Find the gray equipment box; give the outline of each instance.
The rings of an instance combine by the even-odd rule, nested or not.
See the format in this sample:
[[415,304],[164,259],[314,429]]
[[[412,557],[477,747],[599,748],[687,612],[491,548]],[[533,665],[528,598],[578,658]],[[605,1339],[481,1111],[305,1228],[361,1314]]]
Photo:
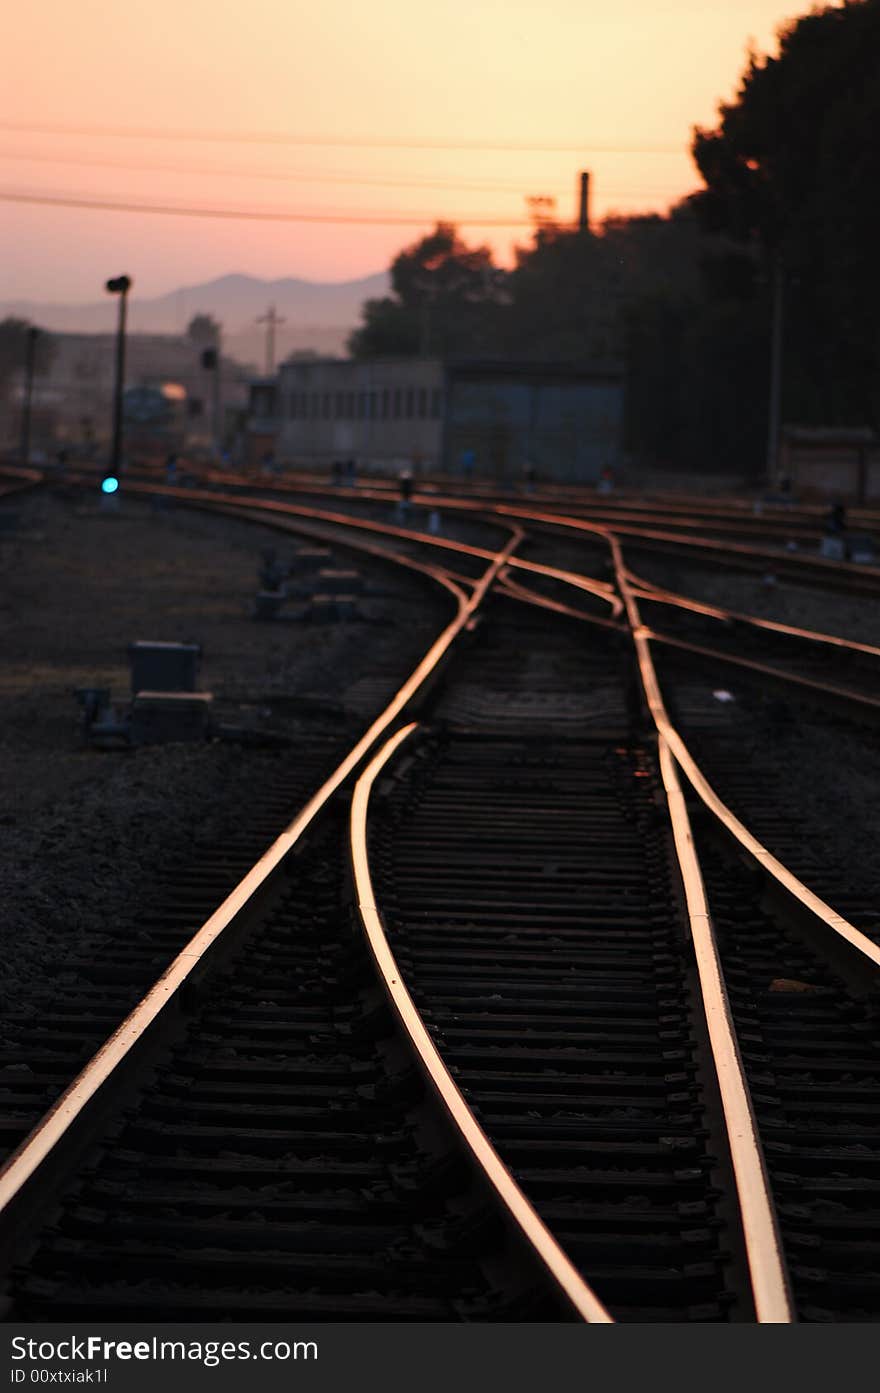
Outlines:
[[131,743],[136,746],[164,743],[204,741],[209,735],[213,695],[207,692],[153,691],[140,691],[133,699],[129,731]]
[[318,573],[316,580],[316,594],[329,595],[352,595],[360,593],[363,589],[363,580],[360,574],[354,570],[323,568]]
[[301,547],[292,556],[289,563],[289,574],[293,575],[313,572],[332,561],[332,554],[329,549],[317,547]]
[[195,692],[197,685],[201,645],[195,644],[154,641],[137,641],[129,645],[132,693],[147,692]]
[[358,598],[353,595],[316,594],[312,596],[306,617],[313,623],[334,623],[341,620],[351,620],[359,617]]

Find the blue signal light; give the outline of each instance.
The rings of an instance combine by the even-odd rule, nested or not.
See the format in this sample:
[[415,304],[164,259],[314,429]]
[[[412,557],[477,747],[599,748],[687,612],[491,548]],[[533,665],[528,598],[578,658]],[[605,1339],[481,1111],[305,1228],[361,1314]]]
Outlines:
[[103,479],[101,485],[101,491],[106,495],[114,494],[119,488],[119,480],[113,476],[108,476]]

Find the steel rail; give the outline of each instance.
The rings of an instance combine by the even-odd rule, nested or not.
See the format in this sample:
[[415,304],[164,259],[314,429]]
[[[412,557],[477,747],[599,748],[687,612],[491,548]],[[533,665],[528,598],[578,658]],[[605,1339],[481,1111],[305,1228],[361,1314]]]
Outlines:
[[[864,708],[875,717],[880,713],[880,698],[875,698],[851,688],[841,687],[717,649],[684,640],[643,625],[644,634],[649,640],[667,645],[695,656],[734,665],[770,679],[795,685],[849,707]],[[623,632],[626,627],[608,619],[593,615],[542,595],[512,580],[506,571],[502,576],[498,591],[524,603],[543,608],[607,629]]]
[[[438,569],[435,579],[456,597],[458,611],[380,715],[372,723],[334,771],[175,958],[134,1009],[106,1041],[0,1169],[0,1215],[4,1212],[36,1172],[95,1095],[180,989],[217,940],[265,884],[331,798],[420,689],[472,617],[522,536],[519,528],[477,582],[470,598]],[[390,552],[387,560],[405,561]]]
[[[266,500],[243,501],[237,505],[229,505],[227,500],[226,507],[248,508],[254,520],[259,520],[258,514],[265,510],[274,515],[319,519],[337,526],[391,536],[407,542],[438,548],[491,561],[494,553],[487,549],[399,526],[318,509]],[[513,568],[561,582],[590,594],[609,605],[616,619],[622,612],[623,606],[612,584],[563,569],[529,561],[512,555],[507,564]],[[182,500],[202,506],[202,502],[194,491],[186,491]],[[216,510],[225,507],[206,496],[204,502]]]
[[[784,678],[852,702],[860,702],[874,709],[880,707],[880,702],[851,690],[817,682],[716,651],[674,640],[639,623],[632,630],[640,656],[640,668],[649,706],[656,725],[660,742],[674,752],[677,761],[694,789],[705,805],[747,851],[799,902],[876,967],[880,965],[880,947],[860,931],[806,886],[749,831],[714,791],[667,715],[649,651],[648,666],[642,666],[641,659],[650,641],[661,641],[707,656],[734,662],[774,677]],[[503,589],[512,596],[525,602],[562,612],[581,620],[610,627],[609,623],[549,600],[506,580]]]
[[765,663],[679,638],[644,625],[644,633],[648,639],[696,656],[736,666],[764,677],[802,687],[807,691],[820,694],[851,706],[862,707],[875,714],[880,713],[880,700],[856,689],[843,687]]
[[[452,551],[482,559],[491,559],[493,553],[486,549],[448,539],[439,538],[431,534],[369,519],[363,519],[304,506],[266,500],[256,503],[257,507],[297,516],[320,518],[334,524],[396,537],[402,540]],[[566,583],[593,595],[609,605],[617,617],[622,611],[622,605],[610,583],[583,576],[577,573],[512,556],[508,564],[514,568]]]
[[609,540],[615,560],[615,566],[636,648],[646,700],[659,735],[665,739],[685,775],[697,794],[717,819],[765,870],[788,892],[834,933],[854,948],[875,967],[880,967],[880,947],[876,944],[812,891],[766,848],[735,815],[709,784],[668,715],[650,652],[651,630],[642,623],[636,598],[626,578],[621,546],[617,538],[611,534]]
[[[804,584],[810,571],[814,571],[814,582],[823,580],[835,584],[849,582],[864,587],[872,594],[880,590],[880,567],[832,560],[816,556],[793,555],[782,551],[664,531],[653,526],[647,528],[624,522],[590,522],[584,518],[563,513],[536,511],[534,505],[516,504],[474,496],[468,498],[442,493],[415,493],[412,501],[421,505],[480,512],[544,521],[550,525],[596,532],[612,530],[621,535],[643,540],[640,544],[662,550],[689,548],[721,564],[737,565],[749,569],[772,562],[776,568],[790,573],[789,578],[800,578]],[[274,480],[270,486],[277,491],[322,493],[339,496],[325,481],[323,489],[295,484],[289,481]],[[360,486],[354,495],[361,499],[388,502],[389,491]],[[242,487],[243,481],[235,476],[224,476],[233,486]],[[591,511],[595,516],[601,513],[602,505],[597,502]]]
[[370,796],[375,780],[417,727],[415,723],[403,727],[379,750],[358,779],[351,804],[350,845],[358,911],[368,944],[386,993],[432,1087],[479,1168],[514,1223],[574,1311],[587,1323],[612,1323],[612,1317],[545,1226],[490,1142],[454,1081],[431,1038],[403,980],[386,935],[372,884],[367,843],[367,824]]
[[[793,527],[813,527],[810,536],[815,539],[815,525],[821,523],[827,513],[827,503],[775,503],[750,497],[708,500],[696,495],[662,495],[654,493],[600,495],[584,486],[537,486],[529,497],[537,504],[582,510],[597,518],[638,514],[662,523],[666,513],[670,521],[735,523],[758,532],[775,527],[790,534]],[[339,496],[342,490],[353,498],[392,500],[399,494],[399,481],[378,476],[350,485],[332,484],[327,474],[297,473],[295,477],[273,479],[269,485],[275,491]],[[412,500],[426,506],[452,486],[459,490],[459,497],[490,504],[507,502],[511,495],[490,482],[453,480],[447,475],[423,476]],[[197,477],[231,487],[252,487],[256,479],[248,475],[209,470]],[[868,506],[850,508],[850,516],[869,531],[872,524],[880,523],[880,512]],[[754,512],[756,501],[761,503],[761,513]]]
[[658,732],[661,770],[683,882],[713,1060],[719,1086],[738,1199],[756,1314],[759,1323],[790,1323],[795,1319],[771,1187],[724,984],[715,935],[687,811],[669,751],[672,747],[678,760],[682,743],[668,719],[653,664],[647,633],[642,626],[637,603],[624,574],[622,552],[617,538],[611,534],[609,541],[635,647],[643,688]]
[[667,740],[661,734],[658,741],[661,773],[684,890],[711,1050],[720,1092],[737,1192],[756,1314],[759,1323],[791,1323],[796,1320],[775,1209],[766,1164],[731,1011],[710,910],[684,798]]
[[[852,689],[840,687],[753,660],[694,644],[646,627],[647,637],[701,656],[742,667],[773,679],[790,683],[853,705],[865,707],[872,711],[880,710],[880,700]],[[324,514],[323,510],[301,509],[294,505],[281,504],[270,507],[308,516],[324,516],[333,522],[397,536],[429,545],[440,546],[474,555],[490,555],[482,549],[440,540],[428,534],[337,514]],[[756,617],[728,612],[694,602],[694,608],[721,618],[728,617],[798,637],[880,656],[880,649],[827,635],[761,620]],[[605,585],[561,568],[544,566],[513,557],[509,565],[582,589],[604,598]],[[608,627],[618,627],[615,623],[550,601],[544,607]],[[535,594],[520,586],[508,576],[503,587],[525,603],[536,603]],[[645,583],[624,565],[623,571],[628,581],[639,580],[631,586],[632,594],[639,598],[654,599],[653,586],[648,593],[641,588]],[[600,524],[588,525],[591,533],[604,539],[610,531]],[[615,596],[612,605],[615,621],[623,609],[623,602]],[[669,592],[671,605],[678,604],[678,598],[673,599],[674,592]],[[683,608],[691,608],[686,597],[681,597]],[[546,521],[546,514],[538,514],[539,520]],[[510,510],[505,505],[502,510],[506,516]],[[523,516],[521,510],[515,509],[516,516]]]
[[791,637],[820,644],[824,644],[863,653],[869,656],[880,658],[880,646],[863,643],[824,632],[805,629],[740,611],[727,609],[693,598],[654,584],[637,575],[627,566],[626,573],[636,598],[685,610],[723,621],[732,621]]
[[[387,523],[317,508],[258,497],[231,499],[229,495],[185,488],[128,481],[125,485],[126,491],[173,498],[185,506],[210,507],[215,510],[248,509],[254,514],[263,513],[323,521],[332,525],[394,537],[404,541],[446,550],[484,560],[491,561],[495,553],[488,549]],[[622,605],[611,583],[511,556],[509,564],[519,569],[562,581],[592,595],[609,606],[616,618],[622,611]],[[72,482],[92,484],[94,480],[80,476],[72,477]],[[499,519],[488,519],[497,527]],[[510,528],[511,522],[504,518],[505,524]]]
[[615,632],[625,632],[625,626],[614,620],[603,616],[593,615],[534,591],[514,580],[509,573],[509,569],[505,568],[501,575],[498,591],[523,602],[577,619]]
[[831,560],[817,556],[811,557],[740,544],[713,541],[707,538],[687,537],[654,529],[646,529],[625,525],[610,526],[566,515],[534,511],[519,505],[502,504],[493,509],[495,515],[541,522],[551,527],[590,533],[599,536],[612,534],[633,539],[638,546],[663,550],[690,551],[696,560],[701,554],[718,563],[753,569],[757,565],[772,563],[776,570],[788,573],[788,578],[800,577],[804,583],[827,581],[840,585],[851,582],[854,591],[861,584],[871,595],[880,591],[880,567]]

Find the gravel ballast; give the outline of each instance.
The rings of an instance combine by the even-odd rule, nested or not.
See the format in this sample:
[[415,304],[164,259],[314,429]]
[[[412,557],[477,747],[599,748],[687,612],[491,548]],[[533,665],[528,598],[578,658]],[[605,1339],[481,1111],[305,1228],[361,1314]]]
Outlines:
[[[4,961],[3,996],[9,1005],[25,1009],[38,998],[45,968],[58,966],[90,934],[124,935],[159,868],[186,861],[245,816],[250,793],[270,779],[282,760],[293,762],[313,737],[353,724],[363,727],[384,684],[390,694],[449,616],[448,601],[395,568],[338,550],[330,564],[361,571],[367,590],[360,607],[370,620],[321,625],[295,622],[258,623],[251,618],[262,549],[272,545],[283,559],[295,550],[296,539],[254,524],[181,509],[158,510],[126,498],[116,514],[80,497],[64,500],[41,490],[1,506],[13,519],[0,533],[0,636],[4,657],[0,678],[0,777],[4,793],[0,815],[0,888],[4,904],[0,941]],[[109,750],[88,748],[73,691],[78,687],[109,686],[120,709],[129,702],[128,644],[137,639],[199,642],[203,650],[199,686],[214,693],[216,714],[224,724],[285,737],[287,747],[271,749],[221,741]],[[303,605],[292,598],[285,609],[294,615]]]

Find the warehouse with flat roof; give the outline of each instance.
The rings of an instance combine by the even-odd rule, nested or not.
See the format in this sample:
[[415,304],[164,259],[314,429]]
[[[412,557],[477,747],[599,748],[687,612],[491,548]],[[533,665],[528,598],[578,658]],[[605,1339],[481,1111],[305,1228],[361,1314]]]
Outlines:
[[275,380],[254,383],[250,431],[264,443],[271,438],[279,462],[329,468],[338,459],[355,459],[360,469],[387,472],[408,467],[418,472],[455,471],[464,467],[477,478],[518,478],[531,469],[542,479],[588,482],[597,479],[603,468],[617,466],[620,457],[623,386],[621,374],[568,364],[476,359],[446,361],[424,357],[366,360],[295,359],[281,365]]

